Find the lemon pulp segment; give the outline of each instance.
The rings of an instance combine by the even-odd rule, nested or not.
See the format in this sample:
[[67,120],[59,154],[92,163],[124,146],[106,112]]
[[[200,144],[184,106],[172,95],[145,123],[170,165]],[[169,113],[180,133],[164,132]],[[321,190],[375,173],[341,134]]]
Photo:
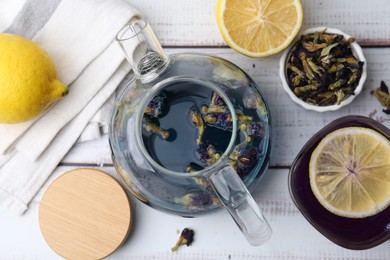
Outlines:
[[310,159],[309,168],[310,186],[315,196],[322,206],[336,215],[353,218],[361,218],[374,215],[386,208],[390,203],[390,142],[386,137],[375,131],[367,128],[357,127],[346,127],[335,131],[327,135],[319,144],[313,152]]
[[281,51],[290,44],[301,28],[303,16],[302,6],[300,0],[217,0],[216,17],[218,26],[224,39],[229,46],[240,53],[252,57],[263,57],[271,55]]

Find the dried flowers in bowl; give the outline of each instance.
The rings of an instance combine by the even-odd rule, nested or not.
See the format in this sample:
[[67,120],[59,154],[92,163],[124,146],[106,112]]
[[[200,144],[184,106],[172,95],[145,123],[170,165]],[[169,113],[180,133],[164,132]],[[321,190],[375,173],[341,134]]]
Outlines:
[[280,74],[284,90],[288,93],[292,100],[306,109],[320,112],[336,110],[350,103],[361,91],[366,78],[366,61],[361,48],[352,37],[337,29],[322,27],[305,30],[301,35],[283,54],[280,61]]

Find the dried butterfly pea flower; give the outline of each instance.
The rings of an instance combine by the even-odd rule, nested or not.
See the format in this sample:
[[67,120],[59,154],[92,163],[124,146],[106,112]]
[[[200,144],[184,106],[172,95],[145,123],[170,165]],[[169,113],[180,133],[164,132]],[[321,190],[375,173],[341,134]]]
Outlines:
[[150,119],[146,117],[144,117],[143,120],[143,127],[149,132],[151,132],[160,135],[163,139],[167,139],[171,136],[170,135],[169,131],[165,130],[164,130],[161,128],[155,123]]
[[246,174],[250,171],[252,170],[256,163],[259,156],[259,149],[251,145],[247,145],[246,141],[235,146],[234,150],[233,151],[229,156],[229,162],[231,166],[235,169],[238,174],[238,175],[242,176]]
[[322,43],[320,44],[312,42],[307,42],[305,41],[302,43],[304,48],[310,52],[314,52],[320,49],[322,49],[328,46],[328,44],[326,43]]
[[231,129],[233,125],[232,121],[232,117],[230,113],[228,112],[224,112],[220,113],[209,113],[206,117],[208,121],[207,122],[215,126],[219,127],[223,129]]
[[377,98],[381,105],[385,107],[382,111],[387,114],[390,114],[390,97],[389,90],[386,84],[382,81],[381,82],[380,87],[376,88],[376,89],[371,91],[370,93]]
[[252,147],[251,147],[248,149],[243,150],[243,152],[238,156],[237,160],[239,161],[246,166],[251,166],[255,164],[257,157],[258,153],[256,148]]
[[384,93],[389,94],[389,90],[387,86],[384,81],[381,81],[380,87],[379,87],[381,91],[386,92]]
[[322,49],[321,52],[321,57],[328,56],[332,48],[333,48],[339,45],[339,43],[336,43],[329,45]]
[[207,105],[203,105],[201,108],[201,110],[202,114],[206,114],[207,113],[209,108],[208,107]]
[[214,106],[212,105],[219,106],[226,106],[225,102],[221,96],[215,92],[212,93],[212,94],[210,106]]
[[343,36],[338,34],[330,34],[326,33],[326,29],[325,29],[322,31],[315,32],[311,34],[302,35],[301,38],[302,41],[307,41],[316,43],[320,43],[325,42],[329,44],[335,43],[336,42],[340,42],[343,38]]
[[245,122],[252,121],[253,119],[253,117],[245,115],[242,111],[236,111],[237,120],[241,122]]
[[[211,125],[227,130],[231,130],[233,125],[233,118],[229,111],[225,112],[209,112],[205,114],[204,115],[205,122],[206,122]],[[242,111],[236,111],[236,116],[238,121],[246,122],[248,121],[252,121],[253,117],[245,115]],[[217,111],[214,109],[210,111]]]
[[203,167],[199,165],[192,162],[187,166],[187,168],[186,169],[188,173],[193,173],[204,169]]
[[210,191],[214,192],[214,189],[211,183],[208,179],[209,178],[201,177],[197,176],[199,177],[195,177],[191,179],[196,183],[196,184],[200,186],[204,189],[208,191]]
[[202,106],[202,111],[206,112],[207,113],[229,113],[229,109],[225,106],[219,105],[215,105],[211,104],[210,106]]
[[303,92],[307,92],[309,91],[318,89],[319,86],[317,85],[307,85],[303,86],[294,88],[294,93],[298,96],[300,96]]
[[173,252],[177,250],[181,245],[185,245],[189,246],[192,244],[194,236],[194,232],[192,229],[186,228],[181,232],[181,233],[179,238],[177,242],[174,247],[171,248],[172,253]]
[[299,56],[301,60],[302,64],[305,74],[308,79],[314,79],[315,76],[313,71],[312,70],[312,69],[308,62],[306,54],[303,52],[302,51],[299,55]]
[[205,125],[201,116],[200,113],[194,110],[192,110],[191,113],[191,118],[192,122],[194,125],[198,130],[198,135],[196,141],[197,144],[201,144],[202,142],[202,137],[204,133],[205,127]]
[[189,210],[194,211],[200,211],[213,205],[220,205],[221,203],[219,199],[215,196],[212,196],[210,192],[208,191],[203,191],[200,190],[196,191],[190,192],[183,196],[174,199],[175,203],[181,204],[186,206],[185,207]]
[[343,37],[342,35],[336,34],[332,34],[322,33],[321,36],[320,40],[322,40],[328,43],[328,44],[337,43],[341,41],[342,41]]
[[164,104],[164,99],[166,98],[166,94],[164,92],[160,92],[158,96],[157,94],[149,103],[145,109],[144,113],[147,115],[155,117],[161,116],[163,108]]
[[338,105],[344,100],[345,94],[342,90],[340,90],[336,92],[335,93],[337,99],[336,100],[336,104]]
[[291,64],[288,64],[287,67],[290,70],[295,73],[295,75],[292,73],[291,75],[290,82],[292,82],[293,86],[296,87],[300,85],[300,84],[305,78],[306,77],[304,72],[302,71],[297,67]]
[[[313,62],[312,58],[307,58],[307,63],[310,67],[311,71],[315,73],[319,76],[322,77],[323,73],[326,70],[324,69],[323,68],[318,66]],[[315,78],[315,77],[316,76],[312,77]]]
[[324,31],[301,36],[301,41],[297,41],[287,62],[287,79],[290,87],[297,97],[311,104],[321,106],[327,106],[335,104],[339,104],[353,93],[359,82],[364,64],[355,58],[349,45],[356,40],[352,38],[345,40],[342,35],[327,33]]
[[199,159],[200,160],[208,166],[212,165],[213,164],[220,159],[221,155],[221,154],[217,152],[215,147],[214,145],[209,143],[210,142],[205,142],[207,143],[202,143],[196,151],[196,153]]
[[[201,106],[201,111],[205,122],[209,124],[223,129],[228,130],[232,129],[233,123],[233,118],[230,111],[221,97],[215,92],[213,92],[211,100],[209,106],[205,105]],[[241,110],[235,111],[238,121],[248,121],[253,120],[253,117],[245,115]],[[255,106],[260,108],[264,108],[264,103],[258,97],[255,102]]]
[[242,133],[244,134],[246,143],[249,143],[253,141],[253,137],[264,137],[265,135],[265,129],[262,123],[258,122],[249,121],[239,122],[239,127]]
[[330,84],[328,88],[329,90],[333,90],[343,87],[346,82],[346,80],[342,79],[340,79],[335,82]]
[[203,117],[205,117],[205,121],[208,123],[214,125],[212,124],[216,124],[218,117],[216,115],[212,114],[207,114]]
[[[243,143],[236,146],[233,152],[229,157],[229,162],[241,177],[242,176],[250,171],[257,162],[259,154],[258,149],[254,147],[255,140],[260,140],[265,134],[265,127],[259,122],[254,122],[252,116],[245,115],[242,110],[237,109],[235,112],[240,132],[244,134],[245,140]],[[209,126],[221,128],[225,130],[231,130],[233,125],[233,118],[230,111],[221,97],[214,92],[211,98],[210,104],[201,106],[200,112],[193,110],[191,113],[191,119],[195,126],[201,126],[201,120],[199,116],[203,116],[203,123],[206,123],[205,128],[209,127]],[[204,142],[196,142],[200,145],[196,152],[196,153],[200,161],[205,164],[199,167],[206,167],[211,165],[221,158],[221,153],[217,152],[214,145],[208,141]],[[249,109],[256,109],[263,110],[265,105],[260,96],[247,93],[244,102],[244,106]],[[202,169],[198,167],[194,163],[190,163],[187,168],[187,172],[195,172]],[[206,189],[209,185],[205,188],[202,184],[198,184]]]
[[350,78],[347,82],[348,85],[350,85],[355,82],[358,78],[359,76],[357,72],[353,72],[353,73],[350,77]]
[[227,107],[216,105],[212,105],[208,106],[204,105],[201,110],[205,121],[207,123],[214,126],[225,129],[231,129],[232,127],[232,117]]

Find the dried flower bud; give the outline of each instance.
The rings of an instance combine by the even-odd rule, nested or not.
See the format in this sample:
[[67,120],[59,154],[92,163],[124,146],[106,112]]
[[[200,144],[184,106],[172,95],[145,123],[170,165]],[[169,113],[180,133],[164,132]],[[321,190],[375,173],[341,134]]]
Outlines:
[[194,232],[192,229],[186,228],[181,232],[181,234],[177,242],[174,247],[171,248],[172,253],[173,252],[177,250],[181,245],[185,245],[189,246],[192,244],[194,237]]
[[144,113],[150,116],[157,117],[161,115],[162,113],[163,108],[164,104],[164,99],[166,98],[166,94],[163,92],[162,92],[157,95],[150,101],[148,105],[145,109]]
[[387,114],[390,114],[390,97],[389,90],[386,84],[382,81],[379,87],[374,90],[373,89],[370,93],[377,98],[377,99],[383,107],[385,107],[382,111]]
[[197,144],[201,144],[202,142],[202,137],[204,133],[205,127],[205,125],[201,116],[200,113],[194,110],[192,110],[191,113],[191,118],[192,122],[194,125],[198,130],[198,135],[196,141]]
[[169,131],[164,130],[161,128],[151,120],[148,118],[144,117],[143,122],[143,126],[147,131],[160,135],[163,139],[167,139],[171,136],[170,135]]

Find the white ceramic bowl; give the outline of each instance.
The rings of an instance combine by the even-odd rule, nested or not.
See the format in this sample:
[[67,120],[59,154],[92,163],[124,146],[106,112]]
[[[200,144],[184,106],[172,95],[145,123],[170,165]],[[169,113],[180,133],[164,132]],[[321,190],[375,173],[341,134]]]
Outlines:
[[293,101],[308,110],[313,110],[318,112],[333,111],[338,109],[352,102],[353,100],[361,91],[367,75],[367,63],[362,50],[360,46],[355,42],[350,45],[353,53],[356,58],[360,61],[364,62],[361,76],[359,80],[359,83],[354,91],[354,95],[350,96],[337,105],[338,104],[327,106],[318,106],[310,104],[298,98],[290,88],[288,84],[286,64],[290,56],[291,51],[294,47],[296,42],[300,39],[301,35],[313,33],[319,31],[324,31],[326,28],[326,32],[339,34],[344,36],[344,40],[350,38],[351,36],[337,29],[326,27],[317,27],[308,29],[302,32],[283,53],[280,60],[280,68],[279,72],[282,83],[284,89]]

